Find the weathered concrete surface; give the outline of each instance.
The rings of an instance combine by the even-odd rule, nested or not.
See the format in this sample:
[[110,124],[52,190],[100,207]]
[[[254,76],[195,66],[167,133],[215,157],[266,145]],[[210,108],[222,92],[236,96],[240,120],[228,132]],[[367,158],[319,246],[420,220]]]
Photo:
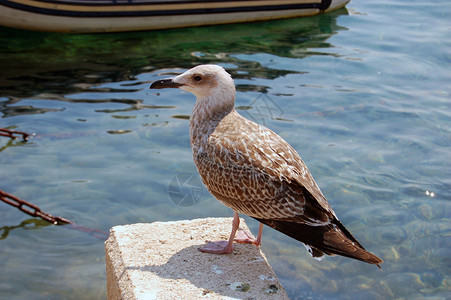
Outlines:
[[[149,224],[136,224],[112,227],[109,239],[105,242],[108,294],[108,299],[256,299],[288,299],[286,293],[260,249],[254,245],[235,243],[233,255],[219,255],[202,253],[196,250],[208,240],[216,240],[227,239],[231,229],[232,218],[209,218],[174,222],[157,222]],[[243,219],[240,226],[247,229]]]

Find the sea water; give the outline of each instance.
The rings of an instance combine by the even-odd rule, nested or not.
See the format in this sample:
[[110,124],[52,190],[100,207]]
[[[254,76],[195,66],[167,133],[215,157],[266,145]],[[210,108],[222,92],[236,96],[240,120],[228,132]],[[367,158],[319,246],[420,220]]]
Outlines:
[[[451,299],[451,22],[451,2],[442,0],[432,4],[421,1],[351,1],[345,9],[319,16],[268,22],[118,34],[57,34],[0,28],[0,127],[35,133],[35,137],[27,142],[0,137],[0,189],[39,206],[42,210],[68,219],[80,225],[107,232],[112,226],[130,223],[231,216],[232,212],[213,198],[202,185],[192,160],[188,134],[188,119],[196,98],[180,90],[148,90],[150,82],[182,72],[195,65],[207,63],[221,64],[234,77],[237,88],[236,108],[241,114],[274,130],[288,141],[301,155],[341,221],[367,249],[383,259],[382,269],[344,257],[328,257],[320,261],[313,260],[298,242],[265,226],[262,249],[292,299]],[[0,299],[106,299],[106,288],[104,247],[102,238],[63,226],[56,226],[29,216],[0,202]],[[251,229],[256,232],[259,224],[247,217]]]

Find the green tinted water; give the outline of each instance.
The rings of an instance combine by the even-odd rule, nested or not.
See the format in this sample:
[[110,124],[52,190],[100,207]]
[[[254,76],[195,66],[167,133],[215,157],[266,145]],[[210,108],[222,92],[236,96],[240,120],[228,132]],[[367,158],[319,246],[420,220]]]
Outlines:
[[[194,103],[194,96],[178,90],[149,91],[149,82],[184,70],[200,63],[222,64],[235,77],[238,91],[236,105],[242,114],[278,132],[298,150],[341,220],[368,249],[385,260],[382,269],[342,257],[329,257],[320,262],[312,259],[298,242],[265,227],[262,248],[292,299],[381,299],[394,298],[417,299],[428,297],[451,298],[451,126],[450,71],[451,52],[450,19],[451,5],[445,0],[430,4],[389,0],[383,1],[350,2],[347,10],[315,17],[253,24],[233,25],[150,32],[96,35],[66,35],[18,31],[4,28],[0,29],[0,126],[36,133],[36,138],[26,143],[0,138],[0,189],[32,202],[51,214],[63,216],[81,225],[106,231],[113,225],[231,215],[231,211],[212,198],[198,183],[189,144],[187,119]],[[0,202],[0,299],[105,299],[106,289],[103,241],[65,226],[52,226],[26,215]],[[176,180],[191,177],[195,179],[177,190]],[[254,233],[259,224],[247,218]],[[193,191],[193,197],[179,198]]]

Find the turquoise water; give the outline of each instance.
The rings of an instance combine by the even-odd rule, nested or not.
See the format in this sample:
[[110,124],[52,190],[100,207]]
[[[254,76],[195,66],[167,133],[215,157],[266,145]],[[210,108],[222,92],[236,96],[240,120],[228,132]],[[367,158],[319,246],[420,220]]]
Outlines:
[[[383,259],[382,271],[373,266],[342,257],[328,257],[322,261],[313,260],[299,243],[268,228],[264,232],[262,249],[292,299],[451,299],[451,2],[443,0],[430,3],[419,1],[371,1],[352,1],[344,10],[315,17],[259,23],[135,33],[95,35],[67,35],[0,29],[0,126],[37,134],[27,143],[0,138],[0,189],[40,206],[43,210],[69,219],[81,225],[105,231],[119,224],[199,218],[214,216],[231,216],[231,211],[212,198],[198,183],[189,145],[188,119],[195,97],[179,90],[150,91],[149,81],[176,74],[202,62],[222,64],[235,78],[238,92],[236,105],[242,114],[264,124],[281,135],[299,151],[340,219],[366,248]],[[105,299],[106,283],[103,241],[85,233],[32,218],[0,202],[0,299]],[[196,195],[180,200],[175,181],[192,176]],[[185,184],[179,193],[184,195],[193,189]],[[247,217],[251,229],[256,232],[258,224]]]

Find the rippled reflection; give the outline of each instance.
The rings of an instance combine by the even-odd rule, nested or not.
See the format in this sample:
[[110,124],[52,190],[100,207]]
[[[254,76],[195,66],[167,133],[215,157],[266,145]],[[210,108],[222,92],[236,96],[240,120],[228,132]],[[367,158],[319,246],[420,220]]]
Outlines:
[[14,30],[2,28],[0,39],[8,41],[0,45],[2,71],[0,75],[0,86],[3,96],[23,98],[43,93],[51,93],[59,95],[71,94],[91,89],[95,90],[95,86],[107,82],[123,82],[135,80],[137,74],[175,66],[187,68],[197,64],[212,62],[233,63],[237,68],[231,71],[235,78],[274,78],[288,74],[291,71],[267,69],[259,63],[235,58],[233,54],[250,54],[262,52],[284,57],[296,57],[301,58],[312,55],[336,55],[327,51],[319,53],[310,49],[329,49],[332,45],[326,40],[344,28],[336,24],[336,18],[347,13],[345,9],[317,18],[293,19],[254,24],[218,26],[147,32],[100,35],[68,35],[41,33]]

